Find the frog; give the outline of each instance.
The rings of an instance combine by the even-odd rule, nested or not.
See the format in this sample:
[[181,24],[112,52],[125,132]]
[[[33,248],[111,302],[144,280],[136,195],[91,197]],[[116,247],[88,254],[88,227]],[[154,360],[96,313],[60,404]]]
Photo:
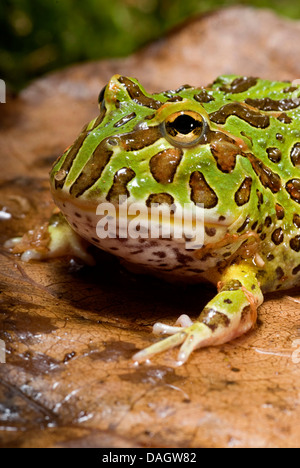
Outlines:
[[[199,317],[193,322],[185,309],[174,325],[157,322],[153,327],[153,332],[163,338],[134,354],[133,361],[139,363],[148,361],[157,354],[178,347],[177,364],[184,364],[196,349],[225,343],[243,335],[255,326],[259,309],[266,293],[293,288],[300,284],[300,85],[293,82],[277,81],[239,75],[223,75],[207,86],[184,85],[175,90],[148,93],[137,79],[115,74],[99,94],[99,114],[83,128],[76,140],[55,162],[50,173],[50,185],[53,198],[61,214],[43,228],[44,245],[38,250],[36,242],[26,241],[26,258],[46,258],[70,251],[88,261],[92,260],[86,252],[84,243],[91,244],[118,257],[127,265],[142,269],[164,280],[210,284],[216,288],[216,294],[199,313]],[[140,236],[124,236],[133,216],[124,217],[136,203],[145,221],[149,220],[152,206],[170,213],[165,224],[174,226],[178,221],[176,214],[184,206],[189,213],[198,208],[203,222],[195,227],[202,230],[202,243],[190,248],[191,233],[182,232],[181,236],[151,236],[151,231],[140,221]],[[123,230],[109,236],[110,223],[119,215],[118,226],[123,224]],[[99,221],[106,224],[106,236],[99,234]],[[108,210],[99,217],[99,207],[103,206]],[[162,216],[157,224],[165,226]],[[41,235],[34,232],[35,241]],[[111,206],[114,214],[107,215]]]

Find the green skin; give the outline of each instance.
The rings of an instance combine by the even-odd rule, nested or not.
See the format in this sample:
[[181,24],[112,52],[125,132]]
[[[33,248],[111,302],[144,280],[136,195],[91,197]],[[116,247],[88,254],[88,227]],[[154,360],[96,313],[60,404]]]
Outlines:
[[[180,319],[176,328],[156,323],[155,331],[172,335],[135,355],[134,360],[142,361],[157,353],[181,344],[178,361],[184,363],[195,348],[228,341],[248,331],[256,321],[256,309],[263,301],[263,293],[297,286],[300,281],[300,117],[299,87],[287,83],[224,75],[207,88],[182,87],[178,90],[150,95],[144,90],[137,80],[115,75],[100,95],[100,115],[85,128],[77,140],[54,165],[51,174],[51,186],[54,199],[69,223],[78,235],[106,250],[112,251],[110,244],[96,242],[95,223],[88,228],[79,219],[95,212],[97,204],[108,200],[116,204],[116,195],[126,196],[129,205],[135,201],[149,206],[149,200],[164,202],[171,200],[177,205],[200,203],[204,204],[206,232],[203,248],[192,253],[193,261],[197,263],[199,274],[193,273],[193,280],[213,282],[218,288],[218,294],[208,303],[194,324],[184,315]],[[152,268],[146,252],[134,262],[159,273],[190,279],[192,274],[183,262],[167,264],[173,245],[161,243],[160,249],[166,252],[163,267]],[[59,228],[50,227],[52,238],[59,235]],[[168,194],[162,201],[154,194]],[[119,171],[125,169],[126,176],[121,176]],[[112,253],[126,257],[121,251]]]

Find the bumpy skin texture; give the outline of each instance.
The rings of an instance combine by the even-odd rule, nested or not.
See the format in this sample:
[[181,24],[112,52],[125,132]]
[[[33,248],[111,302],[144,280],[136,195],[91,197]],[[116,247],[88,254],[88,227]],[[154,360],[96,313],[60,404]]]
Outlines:
[[[262,292],[289,288],[300,283],[300,99],[300,88],[287,83],[233,76],[222,76],[207,88],[196,88],[185,85],[175,91],[168,91],[153,95],[146,93],[137,80],[116,75],[99,95],[100,115],[85,127],[76,141],[55,164],[51,173],[51,185],[54,198],[72,228],[81,236],[99,247],[162,276],[170,276],[189,281],[210,281],[218,287],[218,293],[202,312],[194,325],[185,316],[179,320],[180,327],[169,327],[158,323],[154,329],[159,333],[168,333],[173,335],[134,356],[138,361],[182,343],[178,359],[182,363],[196,347],[222,343],[242,334],[252,327],[256,319],[256,310],[263,300]],[[96,207],[101,202],[111,202],[117,206],[120,195],[127,199],[128,205],[136,201],[148,207],[155,203],[177,206],[202,204],[205,212],[205,230],[204,247],[194,251],[186,251],[183,242],[173,239],[130,239],[100,240],[96,234]]]

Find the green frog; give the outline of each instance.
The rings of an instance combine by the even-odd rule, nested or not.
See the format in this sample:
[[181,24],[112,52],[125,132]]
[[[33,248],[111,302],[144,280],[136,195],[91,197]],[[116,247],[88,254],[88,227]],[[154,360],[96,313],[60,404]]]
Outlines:
[[[163,278],[188,282],[208,282],[216,285],[217,293],[201,312],[198,319],[193,322],[186,313],[180,316],[174,326],[158,323],[154,325],[154,333],[168,336],[134,355],[133,359],[139,363],[156,354],[180,345],[178,364],[184,363],[196,348],[224,343],[245,333],[254,326],[264,293],[291,288],[300,282],[300,86],[285,82],[269,81],[251,77],[222,76],[206,87],[182,86],[178,89],[149,95],[136,79],[114,75],[99,95],[99,116],[85,126],[77,139],[54,164],[50,178],[52,195],[64,218],[57,218],[40,232],[31,233],[32,237],[26,244],[26,258],[45,258],[71,251],[87,260],[91,260],[83,248],[82,239],[121,258],[128,264],[143,267],[146,271]],[[157,221],[159,228],[172,226],[169,236],[153,236],[147,224],[153,206],[161,210]],[[174,235],[183,207],[192,213],[190,231],[183,231],[181,236]],[[190,246],[195,230],[195,209],[202,215],[202,223],[197,224],[196,233],[202,229],[202,243]],[[129,224],[134,221],[134,213],[129,211],[135,205],[141,213],[134,235],[127,235]],[[113,230],[113,222],[121,229]]]

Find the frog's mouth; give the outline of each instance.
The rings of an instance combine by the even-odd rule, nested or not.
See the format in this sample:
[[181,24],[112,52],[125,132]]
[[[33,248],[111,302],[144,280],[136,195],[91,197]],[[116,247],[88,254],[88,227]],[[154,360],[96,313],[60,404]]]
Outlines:
[[190,205],[185,210],[178,206],[173,209],[172,206],[163,205],[147,207],[143,204],[138,202],[129,204],[126,203],[117,205],[100,204],[97,209],[97,215],[102,216],[98,229],[101,226],[105,227],[106,220],[114,228],[114,223],[117,225],[118,237],[123,238],[128,237],[132,239],[142,238],[147,239],[163,239],[176,242],[181,244],[184,243],[187,250],[198,250],[208,243],[218,243],[228,234],[230,227],[235,221],[232,216],[222,216],[214,214],[207,214],[205,209],[199,208],[191,210]]
[[185,211],[176,206],[175,210],[166,205],[162,205],[151,208],[140,202],[115,204],[105,201],[97,205],[91,203],[87,200],[71,200],[66,197],[58,197],[56,193],[55,202],[62,211],[69,223],[80,235],[88,240],[99,238],[102,245],[107,238],[135,240],[139,239],[152,240],[159,239],[172,242],[172,244],[179,244],[189,250],[199,250],[208,245],[216,246],[233,231],[233,227],[237,221],[231,215],[222,216],[217,213],[207,213],[207,210],[199,209],[194,211],[189,208]]

